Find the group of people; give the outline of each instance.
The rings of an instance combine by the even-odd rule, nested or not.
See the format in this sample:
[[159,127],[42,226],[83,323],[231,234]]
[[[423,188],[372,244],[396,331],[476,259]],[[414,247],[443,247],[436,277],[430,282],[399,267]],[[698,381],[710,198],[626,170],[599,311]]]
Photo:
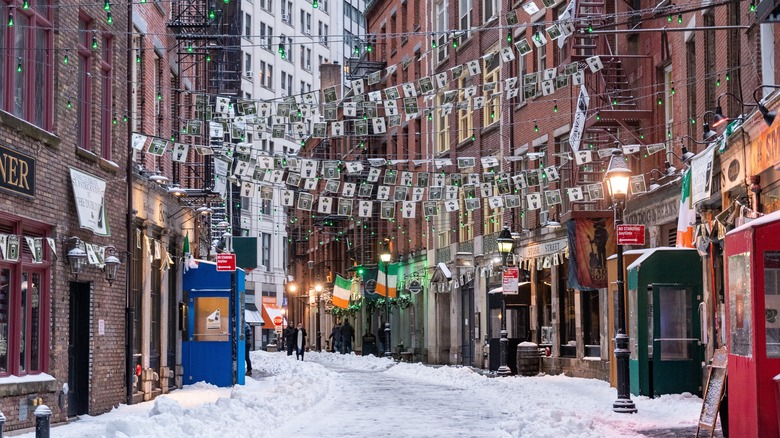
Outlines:
[[294,349],[296,354],[296,360],[304,360],[304,356],[306,343],[307,333],[305,328],[303,328],[303,324],[299,322],[296,327],[293,327],[292,321],[285,330],[284,333],[285,340],[287,347],[287,355],[291,356]]
[[355,330],[348,320],[345,320],[343,324],[337,321],[336,325],[333,328],[329,337],[332,341],[333,348],[332,351],[344,354],[348,354],[352,352],[352,344],[355,339]]

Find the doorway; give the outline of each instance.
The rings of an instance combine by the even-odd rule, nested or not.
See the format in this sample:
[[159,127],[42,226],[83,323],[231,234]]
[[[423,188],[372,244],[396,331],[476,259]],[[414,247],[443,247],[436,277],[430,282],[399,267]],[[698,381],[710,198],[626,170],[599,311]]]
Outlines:
[[465,285],[461,287],[461,308],[462,312],[461,319],[461,334],[462,344],[461,348],[462,366],[473,366],[474,338],[474,280],[471,280]]
[[90,337],[90,283],[82,282],[70,282],[70,329],[68,355],[69,364],[68,381],[68,417],[87,414],[89,409],[89,355],[90,347],[89,343]]

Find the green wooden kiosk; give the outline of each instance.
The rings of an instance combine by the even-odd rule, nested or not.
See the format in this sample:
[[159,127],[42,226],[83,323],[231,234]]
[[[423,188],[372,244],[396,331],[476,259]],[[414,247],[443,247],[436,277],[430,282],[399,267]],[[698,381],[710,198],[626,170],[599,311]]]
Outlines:
[[695,249],[664,247],[650,249],[627,267],[628,313],[628,331],[630,338],[630,388],[633,395],[652,396],[687,392],[702,395],[702,366],[704,350],[701,340],[699,305],[702,301],[702,275],[701,258]]

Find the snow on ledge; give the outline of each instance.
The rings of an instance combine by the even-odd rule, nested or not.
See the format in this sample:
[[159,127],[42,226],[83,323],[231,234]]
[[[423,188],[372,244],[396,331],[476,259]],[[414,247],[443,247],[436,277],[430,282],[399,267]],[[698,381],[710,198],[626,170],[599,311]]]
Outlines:
[[44,373],[23,376],[21,377],[13,375],[5,377],[0,378],[0,385],[7,384],[14,384],[25,383],[38,382],[57,381],[54,377],[48,374]]

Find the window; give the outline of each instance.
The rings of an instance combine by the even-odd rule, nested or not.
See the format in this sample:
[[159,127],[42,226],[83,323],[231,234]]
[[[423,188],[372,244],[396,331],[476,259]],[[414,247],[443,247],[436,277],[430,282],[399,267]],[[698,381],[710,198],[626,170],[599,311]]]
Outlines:
[[[572,166],[560,166],[559,173],[560,182],[558,186],[561,190],[562,211],[567,211],[571,209],[570,206],[569,198],[565,190],[575,186],[573,179],[573,171]],[[555,138],[555,152],[559,154],[566,154],[570,152],[570,147],[568,134],[566,134]]]
[[[559,293],[560,319],[560,345],[561,343],[560,353],[561,357],[576,357],[576,328],[575,297],[574,289],[566,288],[563,283]],[[562,266],[555,266],[552,268],[561,270]],[[559,278],[566,276],[559,275]]]
[[436,152],[439,153],[449,150],[450,146],[449,127],[449,120],[450,116],[449,114],[445,115],[442,114],[442,108],[444,100],[444,94],[439,94],[439,103],[438,108],[434,109],[437,115],[437,135]]
[[488,204],[487,199],[483,198],[483,235],[486,235],[499,232],[501,231],[503,226],[502,219],[502,209],[500,208],[493,209]]
[[252,58],[251,54],[247,53],[245,53],[245,61],[244,70],[247,77],[250,77],[253,70],[252,65]]
[[306,13],[303,9],[300,12],[300,20],[301,30],[303,34],[307,35],[311,35],[311,13]]
[[77,146],[85,150],[91,151],[93,142],[92,115],[93,98],[92,87],[92,75],[91,71],[92,59],[91,39],[93,34],[90,31],[90,23],[82,18],[79,22],[79,43],[77,47],[78,53],[78,97],[77,101],[78,109]]
[[460,44],[462,44],[470,37],[471,20],[472,4],[472,0],[459,0],[459,28],[462,32],[460,38]]
[[[663,70],[663,80],[664,88],[663,93],[664,115],[665,123],[666,139],[670,139],[673,138],[674,113],[673,108],[674,86],[673,81],[672,68],[671,64]],[[667,142],[667,148],[671,148],[671,142]]]
[[281,3],[281,9],[282,21],[291,26],[292,20],[292,1],[283,0],[279,3]]
[[250,38],[252,34],[252,27],[251,25],[252,21],[252,17],[249,13],[245,13],[244,34],[245,38]]
[[[396,13],[393,13],[390,17],[390,24],[391,32],[395,35],[397,35],[399,31],[397,27]],[[397,51],[398,38],[394,38],[390,38],[390,51],[391,55]]]
[[3,79],[0,89],[0,108],[45,130],[49,130],[52,124],[53,62],[52,9],[51,2],[44,0],[29,3],[29,10],[18,7],[10,8],[7,4],[0,0],[0,12],[5,21],[13,15],[14,27],[3,25],[0,31],[0,46],[5,47],[0,52],[0,75]]
[[600,357],[600,328],[601,322],[599,308],[599,295],[598,290],[584,290],[580,292],[582,307],[582,312],[583,339],[585,346],[585,357]]
[[[46,372],[48,367],[49,336],[48,331],[50,317],[48,313],[50,267],[50,260],[44,244],[44,264],[33,264],[29,247],[20,241],[19,250],[19,263],[0,262],[0,347],[0,376],[7,376],[11,375],[22,376]],[[22,230],[21,224],[17,222],[13,224],[6,223],[2,224],[3,231],[21,234],[28,236],[45,237],[40,230],[32,233],[29,229]]]
[[459,243],[474,239],[474,217],[473,210],[467,210],[462,190],[460,193],[460,208],[459,217],[460,223],[458,226],[458,233]]
[[483,9],[484,23],[490,22],[493,18],[497,16],[496,0],[483,0]]
[[292,95],[293,80],[292,75],[282,71],[280,76],[281,80],[280,86],[284,97]]
[[273,1],[271,0],[261,0],[261,2],[260,4],[262,9],[267,10],[265,11],[269,12],[273,11]]
[[[704,31],[704,71],[709,72],[715,71],[716,55],[716,49],[714,24],[714,15],[711,11],[703,11],[703,16],[704,26],[714,29]],[[704,95],[706,99],[705,106],[707,109],[715,107],[716,91],[715,93],[716,81],[716,77],[710,74],[705,76],[704,81],[705,87],[705,91]]]
[[[555,65],[561,65],[566,63],[569,57],[569,45],[564,43],[563,47],[559,47],[556,41],[553,41],[554,44],[552,44],[554,53],[554,59]],[[560,4],[556,9],[554,15],[556,17],[560,17],[565,11],[568,5],[566,4]]]
[[158,121],[155,125],[154,134],[158,136],[163,136],[162,130],[162,126],[164,119],[161,115],[161,108],[163,96],[162,84],[163,68],[162,60],[155,54],[154,61],[154,88],[155,92],[154,105],[154,120]]
[[694,121],[697,116],[697,109],[696,88],[694,84],[696,83],[696,58],[695,39],[692,34],[690,40],[686,42],[686,64],[687,84],[692,84],[686,88],[687,105],[689,121],[685,124],[687,125],[688,135],[695,138],[696,134]]
[[273,88],[273,66],[269,64],[268,65],[265,61],[261,61],[260,64],[261,85],[266,88],[271,89]]
[[[550,44],[547,44],[540,47],[535,47],[536,55],[537,66],[536,71],[542,73],[547,67],[547,46]],[[534,25],[534,31],[544,32],[544,21],[538,22]]]
[[284,59],[292,63],[293,61],[293,57],[294,55],[292,38],[291,37],[287,37],[287,42],[286,47],[287,49],[285,53]]
[[528,73],[528,69],[526,60],[526,56],[517,56],[518,64],[518,81],[517,86],[519,89],[518,98],[517,100],[520,105],[526,101],[525,94],[524,76]]
[[780,357],[780,325],[778,317],[778,309],[780,309],[780,252],[776,251],[766,251],[764,254],[764,289],[765,293],[764,300],[766,320],[766,356],[769,358],[776,358]]
[[447,59],[449,46],[447,41],[448,19],[448,13],[447,0],[442,0],[436,4],[436,30],[437,34],[433,37],[436,39],[437,57],[436,59],[438,63],[444,62]]
[[496,88],[492,91],[483,91],[484,98],[483,121],[483,126],[488,126],[499,121],[501,117],[501,94],[498,90],[501,88],[500,79],[500,56],[497,51],[497,46],[496,51],[489,64],[486,62],[483,68],[483,84],[495,83]]
[[[142,77],[143,68],[142,67],[142,62],[133,62],[131,67],[132,94],[130,100],[131,125],[130,129],[134,131],[142,131],[142,99],[139,98],[143,82]],[[133,52],[137,59],[142,61],[141,52],[141,36],[134,33],[132,41]]]
[[111,160],[112,150],[112,123],[116,120],[113,111],[113,39],[109,37],[103,37],[102,42],[102,53],[100,65],[100,69],[102,78],[102,100],[100,108],[101,112],[101,157],[106,160]]
[[264,266],[266,271],[271,271],[271,235],[268,233],[262,233],[262,256],[261,265]]
[[264,23],[260,23],[260,46],[265,49],[269,51],[273,51],[272,44],[273,27],[268,26]]
[[319,9],[327,13],[329,10],[328,0],[321,0],[323,1],[319,2]]
[[465,102],[465,109],[458,109],[458,129],[459,133],[458,138],[459,143],[469,139],[473,133],[473,120],[471,106],[471,99],[466,99],[465,92],[467,87],[471,86],[471,78],[461,78],[458,82],[461,95],[460,100]]
[[261,200],[260,210],[260,214],[267,215],[271,215],[272,211],[272,204],[271,200],[266,199],[262,199],[264,200]]

